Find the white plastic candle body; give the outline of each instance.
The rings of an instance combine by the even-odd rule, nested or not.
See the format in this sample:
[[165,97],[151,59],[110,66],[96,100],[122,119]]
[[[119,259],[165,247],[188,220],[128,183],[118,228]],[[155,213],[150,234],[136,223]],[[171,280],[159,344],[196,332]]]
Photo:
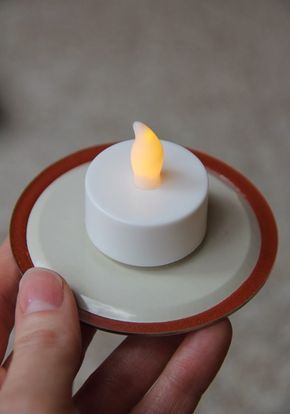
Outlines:
[[87,173],[85,185],[86,215],[85,220],[87,232],[93,244],[103,253],[111,258],[126,264],[140,266],[159,266],[174,262],[186,256],[196,249],[202,241],[206,233],[208,194],[208,179],[206,170],[200,160],[189,151],[179,145],[166,141],[162,141],[164,152],[164,163],[160,186],[152,190],[143,190],[136,187],[130,164],[130,152],[133,141],[129,140],[113,145],[102,152],[90,163]]

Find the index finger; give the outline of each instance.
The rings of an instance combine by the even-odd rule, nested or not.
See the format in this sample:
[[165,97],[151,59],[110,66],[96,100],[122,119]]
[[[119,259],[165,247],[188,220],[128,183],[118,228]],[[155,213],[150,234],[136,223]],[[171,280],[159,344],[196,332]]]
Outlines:
[[11,249],[8,237],[0,247],[0,363],[2,360],[5,353],[8,341],[9,335],[13,327],[14,323],[15,304],[18,290],[18,286],[20,278],[20,272],[14,259]]

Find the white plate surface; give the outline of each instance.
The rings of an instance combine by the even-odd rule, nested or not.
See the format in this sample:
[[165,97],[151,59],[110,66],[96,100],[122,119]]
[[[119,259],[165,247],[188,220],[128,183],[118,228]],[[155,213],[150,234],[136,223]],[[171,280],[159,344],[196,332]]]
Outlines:
[[84,223],[84,180],[88,164],[84,164],[62,175],[46,188],[34,205],[30,214],[27,227],[27,244],[33,265],[54,269],[65,278],[76,294],[80,308],[97,315],[121,321],[136,322],[162,322],[182,319],[202,312],[216,305],[231,294],[248,278],[256,263],[261,244],[259,227],[255,216],[245,199],[227,182],[209,172],[209,184],[210,188],[208,229],[205,241],[193,254],[182,260],[171,265],[155,268],[140,268],[127,266],[114,261],[97,251],[87,236]]

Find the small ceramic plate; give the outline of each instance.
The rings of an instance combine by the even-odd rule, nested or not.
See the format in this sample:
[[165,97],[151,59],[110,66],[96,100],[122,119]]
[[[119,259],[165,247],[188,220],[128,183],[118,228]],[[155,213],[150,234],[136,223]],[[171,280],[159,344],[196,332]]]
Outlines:
[[83,150],[68,156],[47,168],[28,186],[18,201],[12,217],[10,233],[13,253],[22,273],[33,265],[52,269],[63,276],[75,292],[78,302],[81,320],[102,329],[122,333],[157,334],[171,334],[185,332],[202,327],[230,314],[238,309],[254,296],[266,281],[274,261],[277,249],[277,233],[275,221],[267,202],[255,187],[242,175],[224,163],[208,155],[196,151],[192,151],[205,165],[209,174],[209,210],[207,235],[203,243],[193,254],[174,264],[153,268],[141,268],[123,265],[105,256],[94,247],[87,236],[84,223],[84,179],[89,162],[109,145],[104,145]]

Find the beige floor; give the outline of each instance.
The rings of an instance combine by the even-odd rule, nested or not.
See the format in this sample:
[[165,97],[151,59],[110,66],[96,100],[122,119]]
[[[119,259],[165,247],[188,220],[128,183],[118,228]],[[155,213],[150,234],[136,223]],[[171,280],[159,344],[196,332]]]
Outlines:
[[[132,136],[131,123],[135,120],[143,120],[157,130],[160,136],[210,153],[225,160],[247,175],[264,193],[274,210],[280,230],[280,252],[272,277],[256,298],[232,318],[234,337],[231,351],[221,371],[199,406],[198,413],[219,413],[285,414],[289,412],[290,366],[289,356],[290,340],[289,218],[290,208],[289,182],[290,132],[290,6],[287,0],[266,0],[142,1],[13,0],[0,2],[0,237],[6,234],[12,208],[23,187],[42,169],[53,161],[72,151],[94,144]],[[113,335],[98,334],[79,377],[78,382],[121,339]]]

